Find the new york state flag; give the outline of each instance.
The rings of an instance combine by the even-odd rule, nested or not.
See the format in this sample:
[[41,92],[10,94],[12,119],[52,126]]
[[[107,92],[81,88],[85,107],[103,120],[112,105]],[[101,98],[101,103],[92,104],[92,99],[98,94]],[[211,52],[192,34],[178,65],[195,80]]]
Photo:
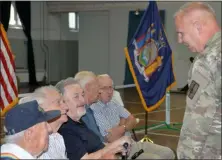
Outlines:
[[172,51],[167,40],[161,21],[157,5],[155,1],[150,1],[148,7],[145,11],[137,30],[132,39],[128,45],[125,49],[125,53],[129,66],[131,72],[138,92],[145,110],[149,112],[158,108],[163,101],[164,101],[166,92],[170,90],[176,83],[176,82],[173,70],[173,60]]

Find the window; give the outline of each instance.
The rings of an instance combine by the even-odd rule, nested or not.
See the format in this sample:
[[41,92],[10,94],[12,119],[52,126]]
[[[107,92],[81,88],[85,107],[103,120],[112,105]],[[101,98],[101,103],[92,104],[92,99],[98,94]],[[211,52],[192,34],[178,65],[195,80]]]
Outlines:
[[11,4],[10,15],[9,26],[10,28],[21,29],[22,27],[22,25],[18,14],[15,8],[15,7],[14,3]]
[[68,13],[68,19],[69,27],[70,31],[78,31],[79,29],[79,17],[77,13],[75,12],[72,12]]

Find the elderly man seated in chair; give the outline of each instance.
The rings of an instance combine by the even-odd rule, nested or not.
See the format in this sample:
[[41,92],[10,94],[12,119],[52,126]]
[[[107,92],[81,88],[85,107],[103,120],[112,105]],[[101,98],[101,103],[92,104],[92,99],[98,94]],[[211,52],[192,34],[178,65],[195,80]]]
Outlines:
[[51,127],[49,126],[47,122],[55,118],[60,116],[61,112],[57,110],[46,112],[45,113],[35,100],[27,103],[21,104],[14,107],[8,111],[5,117],[5,124],[4,129],[6,133],[5,140],[6,143],[1,146],[1,159],[5,160],[20,159],[36,159],[43,152],[48,149],[48,143],[49,135],[52,131]]
[[58,110],[61,112],[61,116],[60,116],[52,121],[49,122],[50,127],[51,125],[52,130],[52,134],[49,135],[49,145],[48,150],[42,153],[38,158],[39,159],[67,159],[66,152],[66,150],[63,137],[58,133],[59,128],[60,128],[63,123],[67,122],[68,118],[67,116],[68,108],[64,102],[62,97],[58,90],[54,87],[50,85],[51,86],[43,86],[39,88],[36,89],[33,93],[28,95],[28,96],[21,98],[19,102],[20,104],[35,100],[37,101],[39,106],[45,111]]
[[[84,96],[86,104],[85,106],[86,108],[86,113],[81,119],[86,125],[89,129],[93,131],[96,135],[100,137],[100,140],[104,142],[105,140],[103,136],[101,134],[96,123],[93,113],[92,109],[89,107],[93,104],[98,101],[99,93],[99,86],[98,82],[97,77],[93,72],[89,71],[81,71],[76,74],[74,79],[78,81],[83,89],[84,91],[85,96]],[[120,96],[118,92],[114,92],[112,99],[116,102],[123,106],[123,103]]]
[[[131,114],[123,107],[122,107],[117,103],[111,100],[113,96],[113,82],[109,75],[105,74],[106,75],[99,75],[98,77],[99,87],[100,87],[99,92],[99,100],[98,102],[91,105],[90,107],[93,111],[96,122],[99,128],[101,134],[106,138],[108,142],[111,142],[119,138],[124,135],[130,135],[129,131],[132,130],[136,123],[136,121],[132,114]],[[139,149],[144,149],[144,153],[139,156],[138,158],[147,159],[147,158],[158,159],[174,159],[175,157],[173,151],[169,148],[148,142],[140,143],[142,142],[134,142],[132,145],[132,151],[134,151],[134,153],[130,153],[129,157],[131,157],[135,152],[141,150]],[[125,121],[120,119],[125,119]]]

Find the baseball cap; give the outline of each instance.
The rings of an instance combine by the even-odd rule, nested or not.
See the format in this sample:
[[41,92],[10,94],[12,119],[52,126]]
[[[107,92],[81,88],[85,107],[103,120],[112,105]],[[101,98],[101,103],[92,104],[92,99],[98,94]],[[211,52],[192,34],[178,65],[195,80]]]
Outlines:
[[36,100],[25,103],[17,105],[8,111],[5,116],[5,123],[6,135],[12,135],[25,130],[37,124],[42,122],[46,122],[51,120],[61,115],[61,113],[59,110],[55,110],[44,112],[44,111],[38,104]]

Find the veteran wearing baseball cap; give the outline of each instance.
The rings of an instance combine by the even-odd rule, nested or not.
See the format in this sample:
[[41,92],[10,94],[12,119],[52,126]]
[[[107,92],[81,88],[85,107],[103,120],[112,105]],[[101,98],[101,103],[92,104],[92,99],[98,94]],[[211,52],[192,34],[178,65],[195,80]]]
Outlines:
[[12,159],[36,159],[43,152],[48,149],[48,142],[49,134],[51,134],[52,130],[46,121],[54,120],[52,119],[59,117],[61,113],[59,110],[55,110],[47,112],[44,112],[38,105],[37,101],[32,101],[22,104],[18,105],[14,107],[6,113],[5,118],[4,130],[6,134],[4,141],[7,142],[1,146],[1,159],[7,160]]

